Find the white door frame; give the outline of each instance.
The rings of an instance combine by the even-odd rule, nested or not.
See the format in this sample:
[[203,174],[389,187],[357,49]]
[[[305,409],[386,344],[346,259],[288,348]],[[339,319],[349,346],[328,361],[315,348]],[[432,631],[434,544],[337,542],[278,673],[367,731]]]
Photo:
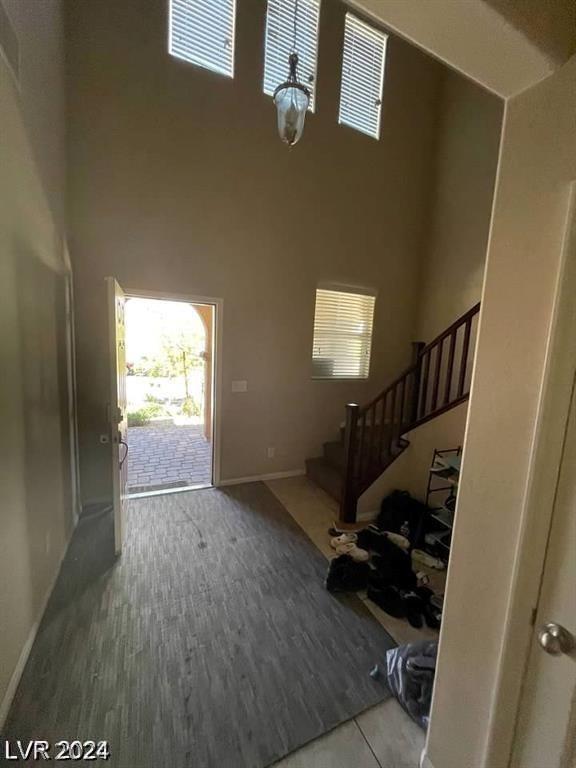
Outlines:
[[73,521],[75,527],[81,513],[80,467],[77,410],[76,348],[75,337],[73,276],[71,271],[67,270],[64,276],[65,286],[65,314],[66,320],[65,324],[66,342],[66,366],[68,397],[68,434],[70,445],[70,462],[73,514]]
[[214,322],[213,377],[212,440],[212,478],[213,486],[217,487],[220,483],[221,473],[221,426],[222,382],[222,349],[223,327],[223,314],[224,304],[223,299],[205,296],[136,289],[128,287],[125,291],[126,298],[144,298],[171,301],[176,301],[191,304],[202,304],[214,306]]
[[540,593],[540,588],[544,573],[546,550],[551,524],[566,432],[569,418],[573,384],[576,373],[576,307],[574,303],[576,292],[576,180],[571,187],[562,251],[562,260],[557,281],[553,321],[548,340],[545,370],[526,490],[521,535],[514,568],[514,584],[510,593],[506,621],[503,628],[504,648],[501,655],[487,750],[488,760],[505,751],[511,761],[515,731],[522,702],[522,690],[528,669],[528,663]]

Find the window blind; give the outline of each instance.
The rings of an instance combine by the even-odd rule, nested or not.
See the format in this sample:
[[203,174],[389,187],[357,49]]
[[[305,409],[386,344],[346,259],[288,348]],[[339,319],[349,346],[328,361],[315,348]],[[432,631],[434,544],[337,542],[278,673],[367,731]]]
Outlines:
[[169,35],[169,53],[174,56],[230,77],[234,75],[234,39],[235,17],[235,0],[170,0]]
[[370,26],[348,12],[345,18],[345,28],[339,117],[339,123],[345,124],[377,139],[380,135],[381,101],[384,75],[385,57],[387,36],[382,32]]
[[316,294],[313,347],[313,378],[367,378],[369,373],[375,299],[373,295],[318,288]]
[[[296,10],[296,0],[268,0],[266,22],[264,76],[264,92],[269,95],[273,95],[275,88],[287,79],[288,71],[288,58],[293,49],[294,35],[294,21]],[[309,110],[314,111],[317,62],[320,0],[298,0],[298,8],[296,49],[299,58],[298,73],[299,79],[311,92]]]

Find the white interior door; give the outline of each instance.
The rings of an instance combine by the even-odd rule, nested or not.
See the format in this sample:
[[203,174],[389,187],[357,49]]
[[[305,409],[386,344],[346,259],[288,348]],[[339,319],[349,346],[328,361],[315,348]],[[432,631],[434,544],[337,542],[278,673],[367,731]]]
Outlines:
[[127,456],[128,452],[127,435],[126,362],[125,339],[125,296],[122,289],[114,278],[106,278],[108,298],[110,376],[110,432],[111,436],[115,549],[117,554],[121,553],[123,540],[127,479]]
[[512,765],[516,768],[576,768],[576,398],[573,390],[572,398],[549,538],[535,626],[516,736]]

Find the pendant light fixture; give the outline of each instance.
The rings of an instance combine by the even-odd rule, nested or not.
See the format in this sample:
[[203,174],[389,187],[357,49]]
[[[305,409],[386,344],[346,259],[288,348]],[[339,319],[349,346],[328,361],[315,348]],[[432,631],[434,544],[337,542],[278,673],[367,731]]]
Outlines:
[[278,129],[281,140],[291,147],[298,142],[303,132],[306,114],[310,101],[310,90],[298,81],[297,70],[298,65],[297,40],[298,8],[298,0],[295,1],[294,31],[292,51],[288,56],[289,72],[287,80],[275,88],[273,100],[277,110]]

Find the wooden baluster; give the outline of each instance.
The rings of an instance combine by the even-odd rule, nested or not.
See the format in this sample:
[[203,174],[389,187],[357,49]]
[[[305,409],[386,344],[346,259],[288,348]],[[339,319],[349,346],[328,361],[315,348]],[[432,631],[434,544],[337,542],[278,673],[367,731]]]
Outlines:
[[449,355],[446,376],[446,381],[444,397],[444,404],[448,404],[450,400],[451,389],[455,352],[457,329],[455,329],[451,334],[450,338]]
[[442,361],[442,355],[444,339],[437,344],[436,365],[432,394],[431,407],[431,411],[435,410],[437,406],[440,377]]
[[376,403],[373,403],[370,409],[371,418],[370,419],[370,432],[368,438],[367,463],[367,474],[372,476],[373,470],[376,463],[374,459],[374,445],[376,429]]
[[346,422],[344,440],[344,471],[343,484],[340,507],[340,522],[353,523],[356,521],[356,506],[357,502],[355,468],[355,457],[357,449],[358,435],[358,421],[359,405],[354,403],[346,404]]
[[420,413],[420,418],[426,416],[428,403],[428,387],[431,355],[430,350],[424,355],[422,379],[422,397]]
[[411,396],[410,421],[413,424],[419,417],[420,392],[422,373],[422,357],[421,352],[425,345],[424,342],[412,342],[413,354],[413,359],[412,361],[415,368],[413,380],[413,387]]
[[366,423],[367,413],[365,410],[360,416],[360,423],[361,423],[358,440],[358,469],[357,474],[358,482],[361,483],[363,479],[363,469],[365,449],[365,441]]
[[378,459],[379,464],[382,465],[382,457],[384,442],[384,438],[386,431],[387,426],[386,423],[386,409],[388,398],[388,391],[385,391],[383,396],[381,399],[382,406],[381,409],[381,421],[379,438]]
[[396,397],[397,385],[393,385],[391,393],[391,415],[389,432],[388,437],[388,453],[392,455],[392,446],[394,438],[395,426]]
[[405,406],[406,390],[406,384],[407,380],[404,376],[401,381],[399,386],[400,392],[400,401],[399,412],[398,429],[397,438],[399,442],[403,433],[404,417]]
[[462,397],[464,393],[468,359],[469,349],[471,330],[472,318],[470,318],[466,321],[460,366],[459,379],[457,394],[458,398]]

